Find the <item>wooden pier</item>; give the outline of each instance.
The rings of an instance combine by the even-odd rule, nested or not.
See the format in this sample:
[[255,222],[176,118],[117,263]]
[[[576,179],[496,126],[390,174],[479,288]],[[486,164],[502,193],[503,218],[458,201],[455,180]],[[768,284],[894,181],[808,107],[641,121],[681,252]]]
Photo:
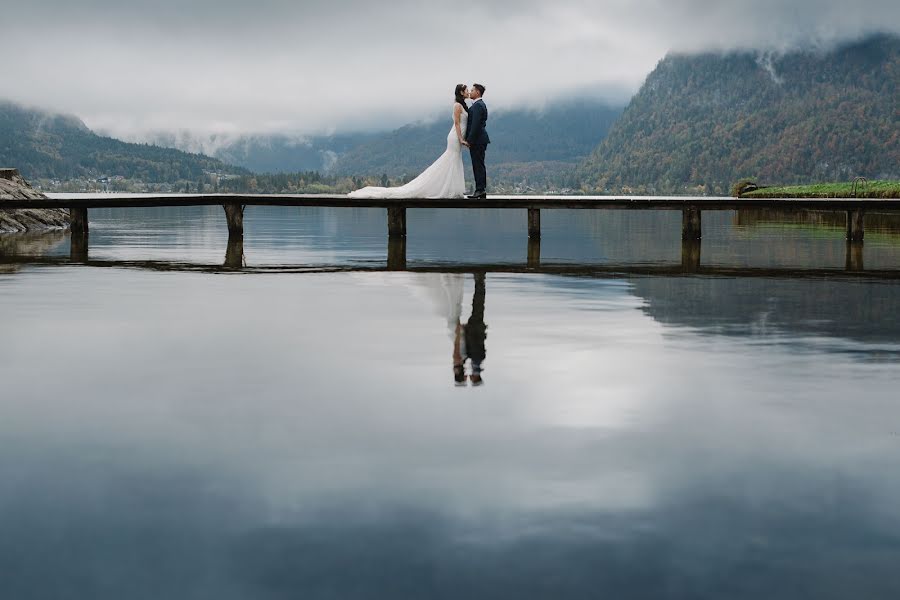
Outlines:
[[485,199],[351,199],[344,195],[250,195],[216,194],[209,195],[87,194],[52,198],[30,199],[0,199],[0,210],[24,208],[65,208],[71,211],[71,261],[88,263],[89,209],[102,208],[167,207],[190,206],[223,206],[230,240],[224,266],[227,270],[243,268],[244,211],[247,206],[321,207],[334,208],[380,208],[386,211],[387,237],[387,270],[406,270],[407,208],[527,210],[527,269],[542,269],[540,253],[541,229],[541,210],[673,210],[682,212],[682,258],[678,273],[703,273],[700,258],[700,241],[702,237],[702,211],[719,210],[772,209],[784,212],[829,211],[846,213],[847,251],[846,272],[863,272],[862,245],[864,237],[864,217],[867,211],[900,212],[900,199],[810,198],[771,199],[764,198],[740,199],[728,197],[578,196],[492,195]]
[[33,208],[65,208],[71,210],[73,234],[87,235],[89,228],[88,210],[95,208],[161,207],[221,205],[224,210],[230,236],[243,236],[243,216],[246,206],[280,206],[340,208],[349,207],[386,209],[388,237],[403,238],[407,232],[406,210],[420,208],[465,209],[515,209],[527,211],[528,238],[539,239],[541,235],[541,211],[562,209],[621,210],[680,210],[682,214],[682,240],[694,240],[702,238],[702,212],[714,210],[772,209],[783,211],[821,210],[845,212],[847,217],[847,240],[860,243],[864,237],[864,216],[867,211],[900,212],[900,199],[810,198],[773,199],[767,198],[740,199],[728,197],[641,196],[633,197],[612,196],[492,195],[485,199],[351,199],[344,195],[321,195],[311,194],[289,195],[261,194],[255,195],[216,194],[208,195],[75,195],[62,198],[30,199],[0,199],[0,209]]

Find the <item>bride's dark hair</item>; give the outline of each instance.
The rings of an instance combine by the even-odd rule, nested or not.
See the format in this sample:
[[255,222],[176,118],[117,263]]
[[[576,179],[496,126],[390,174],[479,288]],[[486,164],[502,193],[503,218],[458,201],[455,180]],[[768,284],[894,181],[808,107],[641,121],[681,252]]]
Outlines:
[[463,90],[467,87],[466,84],[458,84],[455,88],[455,101],[462,105],[463,109],[468,113],[469,109],[465,102],[465,99],[462,94],[462,90]]

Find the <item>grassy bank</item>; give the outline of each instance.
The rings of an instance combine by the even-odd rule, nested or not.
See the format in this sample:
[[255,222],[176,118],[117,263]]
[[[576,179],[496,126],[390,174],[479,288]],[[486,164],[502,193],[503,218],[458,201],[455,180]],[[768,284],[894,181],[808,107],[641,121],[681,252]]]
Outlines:
[[[764,187],[751,192],[741,194],[741,198],[823,198],[834,197],[845,198],[854,197],[852,181],[844,183],[828,183],[798,186],[782,186]],[[872,180],[866,185],[858,185],[855,196],[859,198],[900,198],[900,181],[880,180]]]

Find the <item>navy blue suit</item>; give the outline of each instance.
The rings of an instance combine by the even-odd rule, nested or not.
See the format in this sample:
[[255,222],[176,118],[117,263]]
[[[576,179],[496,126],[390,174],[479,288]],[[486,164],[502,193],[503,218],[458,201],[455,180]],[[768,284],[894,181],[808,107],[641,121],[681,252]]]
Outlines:
[[488,110],[483,100],[478,98],[469,109],[465,138],[470,145],[470,153],[472,161],[475,184],[475,193],[486,193],[486,178],[485,155],[490,139],[486,130],[486,124],[488,117]]

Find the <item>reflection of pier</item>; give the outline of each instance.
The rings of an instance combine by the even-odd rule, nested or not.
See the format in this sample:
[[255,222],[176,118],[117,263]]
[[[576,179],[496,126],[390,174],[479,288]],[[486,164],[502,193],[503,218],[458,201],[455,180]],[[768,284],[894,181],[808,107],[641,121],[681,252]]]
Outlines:
[[229,237],[223,264],[205,264],[175,261],[90,259],[88,255],[87,238],[75,236],[72,240],[70,256],[39,256],[19,254],[10,249],[0,253],[0,265],[63,265],[80,264],[96,267],[111,267],[143,269],[157,271],[173,271],[219,273],[300,273],[405,271],[428,273],[471,273],[475,271],[489,273],[533,273],[593,277],[662,276],[683,276],[690,275],[741,278],[851,278],[900,280],[900,269],[865,270],[863,259],[863,243],[848,241],[845,269],[829,268],[755,267],[717,265],[703,265],[701,258],[701,240],[682,240],[682,258],[680,263],[637,264],[619,263],[548,263],[540,260],[540,239],[530,239],[521,263],[496,263],[480,264],[426,261],[418,263],[408,261],[406,239],[387,239],[387,255],[384,264],[333,264],[255,265],[245,257],[243,239],[239,237]]

